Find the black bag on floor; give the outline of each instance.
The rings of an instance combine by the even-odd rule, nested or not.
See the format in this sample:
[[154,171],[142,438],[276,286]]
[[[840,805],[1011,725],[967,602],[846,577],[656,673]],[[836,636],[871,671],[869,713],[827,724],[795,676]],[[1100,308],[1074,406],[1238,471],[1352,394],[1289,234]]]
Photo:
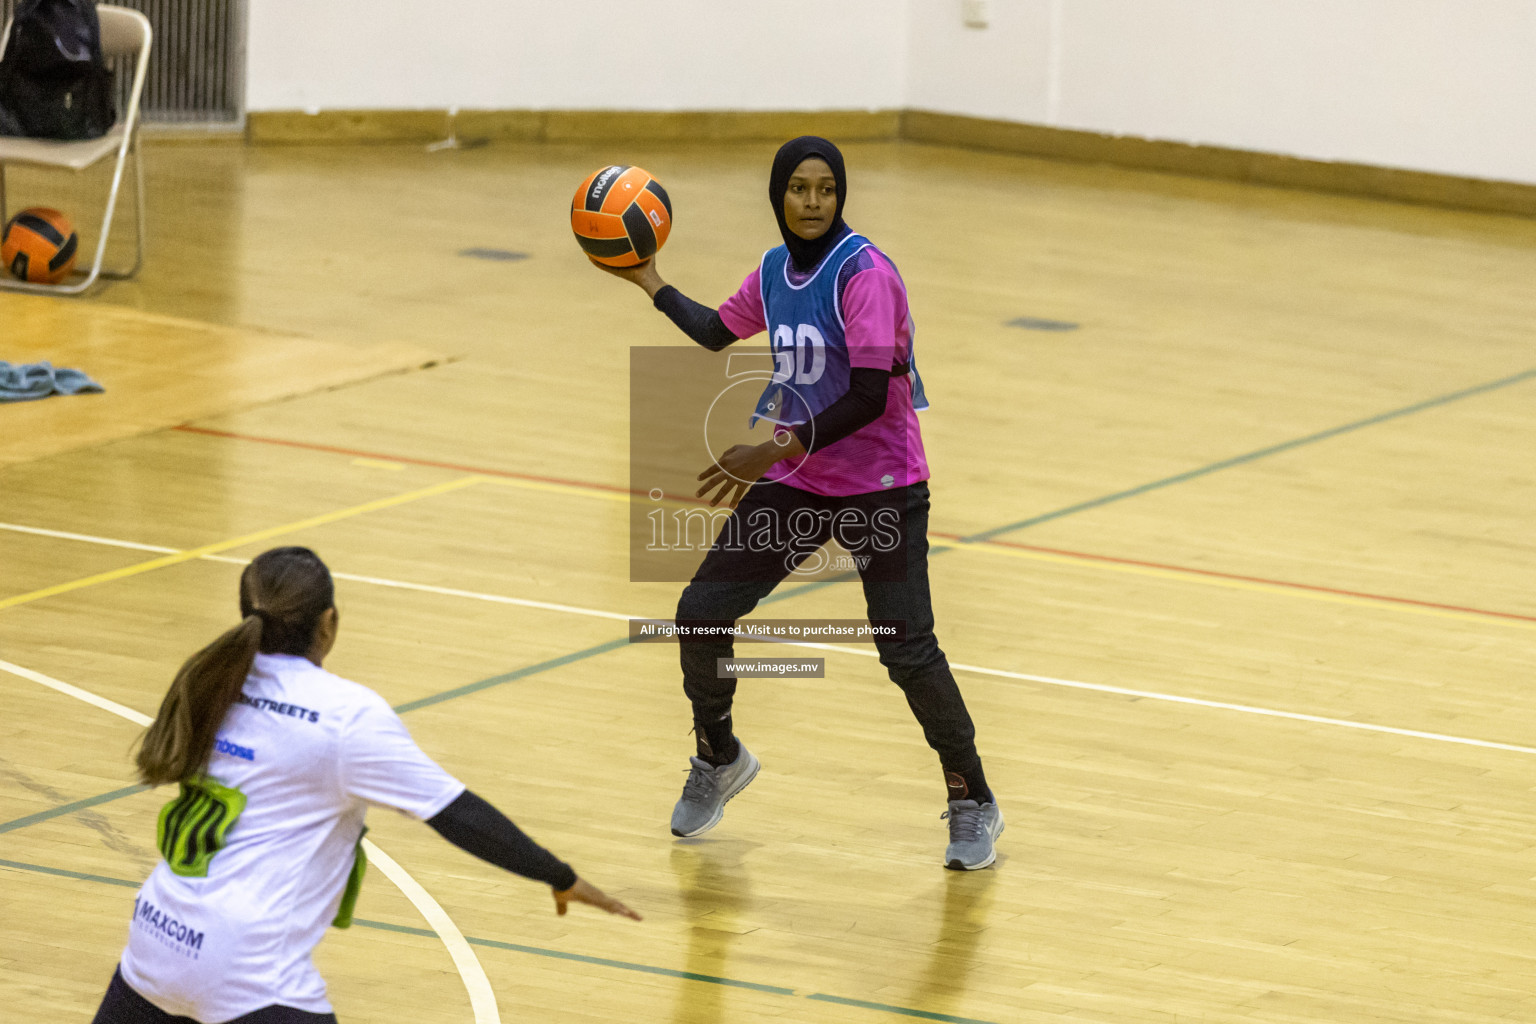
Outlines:
[[0,63],[0,135],[66,140],[92,139],[103,135],[114,125],[113,80],[103,61],[98,14],[93,0],[21,0],[16,10],[9,40]]

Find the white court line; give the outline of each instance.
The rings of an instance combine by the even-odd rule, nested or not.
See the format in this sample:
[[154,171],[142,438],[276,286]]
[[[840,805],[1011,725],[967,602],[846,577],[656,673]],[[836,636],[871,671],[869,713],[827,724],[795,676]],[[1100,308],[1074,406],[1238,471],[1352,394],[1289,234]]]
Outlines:
[[153,719],[145,714],[85,690],[7,661],[0,660],[0,671],[4,671],[55,690],[90,704],[142,726],[150,725]]
[[170,554],[179,553],[178,549],[163,546],[143,544],[90,535],[51,530],[6,523],[0,523],[0,530],[4,530],[54,538],[79,541],[101,545]]
[[[1353,720],[1341,719],[1219,701],[1063,679],[997,669],[950,661],[950,669],[976,674],[1081,690],[1105,693],[1257,715],[1463,745],[1536,755],[1536,747],[1531,747],[1430,732],[1386,726]],[[877,652],[837,645],[771,640],[775,643],[867,657],[878,657]]]
[[[516,606],[625,621],[632,617],[617,613],[610,613],[561,604],[482,593],[452,588],[337,572],[332,572],[333,578],[385,587],[471,599]],[[2,530],[164,554],[180,554],[180,549],[62,531],[57,531],[0,522]],[[250,560],[226,555],[211,554],[200,556],[200,560],[240,565],[248,564]],[[70,694],[89,701],[94,695],[82,696],[86,691]]]
[[362,843],[369,861],[376,864],[415,906],[442,940],[455,964],[468,991],[476,1024],[500,1024],[499,1012],[493,990],[472,948],[449,916],[430,894],[396,862],[370,840],[365,838]]
[[[1051,677],[951,662],[951,669],[979,675],[1214,709],[1288,720],[1524,754],[1536,754],[1536,747],[1532,747],[1288,711]],[[634,616],[594,609],[372,577],[333,573],[336,578],[377,585],[612,620],[649,619],[645,616]],[[161,548],[80,534],[68,534],[0,523],[0,530],[8,529],[97,543],[173,553],[175,549]],[[773,639],[774,643],[864,657],[878,657],[877,652],[845,646]],[[212,554],[205,559],[241,564],[246,560]]]
[[[499,1012],[493,991],[483,968],[462,933],[435,899],[398,864],[375,844],[365,838],[363,842],[367,856],[402,892],[439,936],[457,967],[470,998],[476,1024],[500,1024]],[[24,678],[81,700],[143,726],[149,725],[153,720],[142,713],[72,685],[0,659],[0,670]]]

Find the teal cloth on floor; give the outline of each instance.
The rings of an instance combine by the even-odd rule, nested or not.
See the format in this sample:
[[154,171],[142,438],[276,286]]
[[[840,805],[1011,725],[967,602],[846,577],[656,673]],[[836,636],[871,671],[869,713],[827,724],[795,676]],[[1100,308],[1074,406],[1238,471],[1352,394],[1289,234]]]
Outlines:
[[68,395],[83,393],[101,393],[105,389],[80,370],[54,367],[47,361],[29,364],[14,364],[0,360],[0,402],[26,401],[43,398],[53,394]]

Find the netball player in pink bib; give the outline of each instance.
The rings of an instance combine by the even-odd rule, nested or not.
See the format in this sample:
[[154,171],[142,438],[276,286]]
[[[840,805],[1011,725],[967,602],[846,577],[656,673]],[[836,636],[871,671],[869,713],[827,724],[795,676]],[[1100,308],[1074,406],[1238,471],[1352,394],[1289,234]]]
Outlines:
[[239,584],[242,622],[186,661],[168,692],[137,756],[140,777],[148,784],[177,784],[180,792],[160,813],[156,835],[162,858],[136,897],[126,948],[95,1019],[96,1024],[319,1024],[336,1020],[311,954],[330,926],[348,927],[366,864],[361,844],[367,806],[388,807],[425,821],[452,843],[491,863],[551,886],[559,914],[574,900],[638,920],[626,906],[593,887],[422,753],[390,706],[372,690],[322,669],[339,627],[330,572],[310,550],[288,546],[263,553],[244,570]]
[[[928,407],[914,361],[912,324],[903,281],[888,257],[843,222],[848,187],[841,153],[826,139],[802,136],[781,146],[772,166],[768,193],[785,244],[769,250],[738,291],[716,310],[696,303],[662,280],[653,260],[631,269],[599,268],[641,286],[663,313],[695,341],[713,352],[761,332],[768,332],[776,367],[753,416],[774,424],[774,437],[760,444],[734,446],[701,474],[700,497],[714,491],[712,505],[727,499],[741,528],[724,527],[679,601],[678,624],[727,625],[745,615],[831,538],[855,555],[871,623],[895,623],[900,635],[876,640],[880,658],[907,701],[941,763],[947,784],[949,839],[943,863],[952,869],[977,869],[992,865],[1004,818],[986,781],[965,702],[935,637],[927,567],[928,471],[916,411]],[[721,821],[725,803],[755,778],[760,763],[733,733],[731,710],[737,679],[717,677],[717,659],[734,655],[729,637],[680,643],[684,690],[692,703],[697,751],[670,825],[675,836],[698,836]],[[787,523],[795,517],[819,530],[753,531],[753,522]]]

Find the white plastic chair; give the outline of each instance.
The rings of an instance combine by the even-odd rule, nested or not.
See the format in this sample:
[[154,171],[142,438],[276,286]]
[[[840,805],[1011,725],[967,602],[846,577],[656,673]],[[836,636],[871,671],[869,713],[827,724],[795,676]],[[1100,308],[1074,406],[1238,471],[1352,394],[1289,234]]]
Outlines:
[[[5,191],[5,166],[9,163],[31,164],[80,172],[115,152],[116,162],[94,259],[88,272],[78,281],[53,285],[17,281],[0,267],[0,289],[59,295],[80,295],[100,278],[123,279],[134,277],[142,264],[144,244],[144,186],[138,134],[140,102],[151,48],[152,30],[147,18],[138,11],[114,5],[97,5],[104,58],[136,57],[127,108],[110,131],[100,138],[81,141],[58,141],[0,136],[0,226],[9,219]],[[133,265],[124,271],[103,270],[103,262],[129,152],[133,155],[136,190],[136,250]],[[0,39],[2,57],[13,26],[8,22]]]

